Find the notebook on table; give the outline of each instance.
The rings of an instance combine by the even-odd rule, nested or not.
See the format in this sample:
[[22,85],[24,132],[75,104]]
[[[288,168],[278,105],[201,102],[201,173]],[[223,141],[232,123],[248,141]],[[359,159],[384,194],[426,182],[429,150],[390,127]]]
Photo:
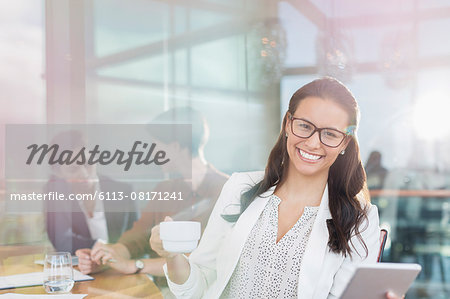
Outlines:
[[[21,274],[5,276],[0,276],[0,290],[13,288],[33,286],[42,285],[43,283],[44,276],[43,272],[33,272],[29,273]],[[82,274],[82,273],[74,269],[73,271],[74,277],[74,281],[85,281],[95,279],[91,276]]]

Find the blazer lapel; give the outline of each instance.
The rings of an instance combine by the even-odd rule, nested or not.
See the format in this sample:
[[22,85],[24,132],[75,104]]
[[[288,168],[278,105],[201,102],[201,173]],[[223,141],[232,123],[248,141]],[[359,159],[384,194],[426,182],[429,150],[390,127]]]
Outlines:
[[223,260],[228,262],[223,266],[223,273],[217,273],[218,284],[217,286],[218,294],[221,294],[226,286],[237,264],[242,250],[247,238],[254,226],[267,203],[270,195],[273,194],[275,187],[273,187],[256,198],[255,199],[239,218],[234,227],[226,246],[222,252],[224,253]]
[[328,249],[328,245],[327,245],[329,236],[327,227],[326,220],[331,218],[331,214],[328,205],[328,185],[326,185],[316,219],[314,223],[303,258],[299,275],[298,290],[298,298],[312,298],[321,273],[325,255]]

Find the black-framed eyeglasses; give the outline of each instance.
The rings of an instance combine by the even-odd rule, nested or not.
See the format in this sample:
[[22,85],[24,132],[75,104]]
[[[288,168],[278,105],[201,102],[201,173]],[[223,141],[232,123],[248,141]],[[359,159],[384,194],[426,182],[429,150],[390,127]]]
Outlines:
[[291,121],[291,132],[296,136],[302,138],[308,138],[312,136],[316,131],[319,132],[319,139],[321,143],[329,147],[335,148],[339,146],[345,139],[349,135],[336,129],[330,128],[319,128],[309,121],[302,118],[296,118],[289,114],[289,118]]

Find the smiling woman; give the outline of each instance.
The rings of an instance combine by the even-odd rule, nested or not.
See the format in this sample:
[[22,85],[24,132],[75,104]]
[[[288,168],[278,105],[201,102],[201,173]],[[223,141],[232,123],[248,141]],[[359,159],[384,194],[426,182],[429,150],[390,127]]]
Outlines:
[[[315,186],[318,190],[322,190],[326,184],[329,189],[331,219],[327,220],[327,224],[330,235],[329,244],[331,249],[346,255],[351,253],[349,242],[353,228],[360,241],[359,226],[367,216],[364,206],[356,196],[360,191],[363,201],[368,201],[365,173],[361,161],[357,139],[355,134],[359,119],[359,110],[357,102],[350,91],[340,82],[331,78],[323,78],[307,84],[295,92],[290,101],[288,110],[285,115],[282,128],[277,142],[270,155],[264,179],[244,194],[242,198],[244,209],[250,204],[254,197],[266,191],[276,185],[276,192],[293,192],[286,190],[287,180],[295,181],[297,185]],[[322,134],[328,132],[323,129],[317,129],[308,137],[299,137],[294,134],[292,119],[302,118],[323,128],[328,128],[342,132],[351,132],[351,134],[345,134],[340,142],[327,145],[323,143]],[[317,206],[317,200],[312,202],[309,195],[307,202]],[[319,130],[319,134],[314,133]]]
[[[159,226],[153,228],[150,242],[153,249],[167,259],[165,270],[170,289],[179,298],[339,298],[358,264],[376,262],[379,248],[379,232],[377,208],[371,204],[366,192],[366,180],[360,157],[355,131],[358,124],[359,110],[355,99],[349,90],[339,81],[327,77],[310,82],[295,92],[290,101],[289,108],[285,115],[278,139],[270,154],[265,172],[235,173],[225,185],[213,211],[198,248],[187,259],[182,255],[165,251],[159,236]],[[225,213],[228,207],[240,205],[239,213],[231,215]]]

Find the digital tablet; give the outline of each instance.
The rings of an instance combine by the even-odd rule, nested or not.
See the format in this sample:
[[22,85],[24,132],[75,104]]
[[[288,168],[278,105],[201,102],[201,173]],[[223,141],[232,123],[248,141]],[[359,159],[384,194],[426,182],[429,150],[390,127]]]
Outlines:
[[421,270],[421,266],[417,264],[399,263],[379,263],[375,264],[358,266],[353,276],[340,299],[355,299],[359,298],[372,299],[386,299],[386,292],[391,291],[399,296],[405,294]]

